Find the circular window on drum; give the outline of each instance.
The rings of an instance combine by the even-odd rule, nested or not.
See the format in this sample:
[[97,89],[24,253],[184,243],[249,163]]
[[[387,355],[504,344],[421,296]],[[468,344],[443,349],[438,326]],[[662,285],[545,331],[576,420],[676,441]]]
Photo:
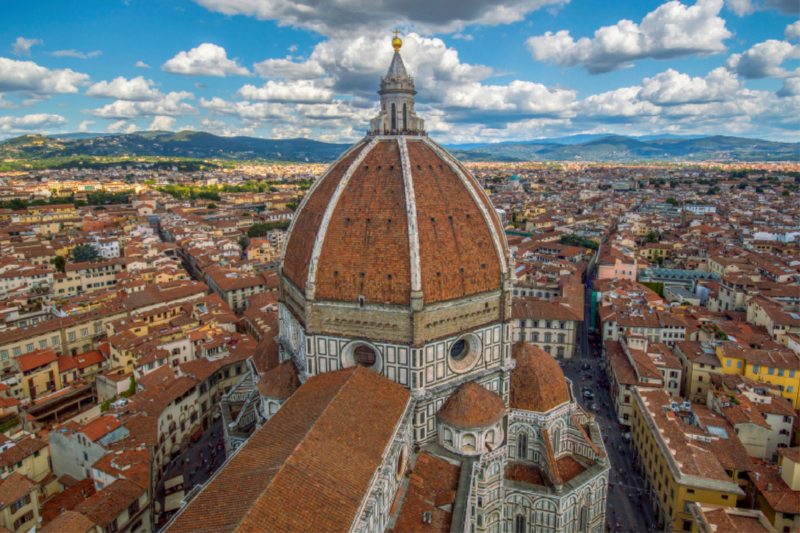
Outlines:
[[357,365],[366,367],[380,373],[382,369],[382,361],[381,354],[374,345],[361,341],[353,341],[343,348],[341,356],[341,362],[343,369]]
[[474,368],[480,358],[482,347],[481,340],[477,335],[471,334],[466,334],[451,342],[448,349],[449,352],[448,363],[450,367],[454,372],[461,373],[468,371]]

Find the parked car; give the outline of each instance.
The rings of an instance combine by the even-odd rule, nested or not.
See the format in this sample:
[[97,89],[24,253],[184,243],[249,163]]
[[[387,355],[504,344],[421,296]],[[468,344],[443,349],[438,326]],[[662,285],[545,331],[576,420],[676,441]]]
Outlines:
[[588,400],[593,400],[595,396],[593,393],[587,391],[583,393],[583,397]]

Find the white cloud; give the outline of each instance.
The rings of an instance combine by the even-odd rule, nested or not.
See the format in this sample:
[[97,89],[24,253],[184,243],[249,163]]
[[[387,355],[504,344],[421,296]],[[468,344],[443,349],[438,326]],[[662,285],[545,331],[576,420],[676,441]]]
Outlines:
[[106,127],[106,131],[110,133],[116,133],[122,131],[127,124],[127,121],[123,120],[118,121],[111,124]]
[[256,100],[282,102],[309,103],[318,103],[329,102],[333,100],[334,93],[329,89],[311,81],[301,80],[292,82],[280,82],[268,81],[263,87],[259,88],[252,85],[244,85],[236,94],[247,100]]
[[264,78],[279,78],[297,80],[301,80],[314,79],[325,75],[325,70],[316,61],[294,62],[289,59],[268,59],[262,62],[254,64],[254,68],[259,75]]
[[662,106],[720,101],[732,98],[740,88],[740,84],[734,75],[724,67],[719,67],[708,74],[705,78],[689,76],[670,69],[651,78],[644,78],[638,98]]
[[795,15],[798,13],[798,5],[796,0],[726,0],[726,6],[740,16],[748,15],[757,11],[761,11],[774,9],[784,14]]
[[478,109],[483,111],[517,115],[521,120],[522,116],[560,114],[568,108],[575,100],[577,92],[571,89],[549,88],[541,84],[516,80],[505,86],[483,85],[479,83],[474,83],[461,87],[451,89],[447,94],[444,101],[444,106]]
[[170,131],[174,130],[176,119],[171,117],[165,116],[156,116],[151,124],[148,126],[147,131]]
[[173,116],[184,116],[198,113],[197,108],[181,100],[194,98],[194,94],[184,91],[179,92],[173,92],[163,95],[159,99],[151,101],[139,101],[119,100],[97,109],[83,109],[82,113],[104,118],[122,118],[129,119],[156,115]]
[[140,68],[153,68],[151,67],[142,61],[137,61],[135,65],[133,66]]
[[252,104],[249,102],[230,102],[218,97],[215,97],[210,100],[200,99],[199,106],[208,110],[210,114],[216,115],[235,116],[242,118],[259,121],[271,119],[285,119],[289,118],[292,112],[292,107],[277,103],[258,103]]
[[777,95],[781,97],[795,97],[800,96],[800,77],[795,77],[793,78],[785,78],[783,81],[783,85],[782,89],[778,91]]
[[294,52],[297,51],[298,48],[297,45],[292,45],[288,47],[288,51],[290,52]]
[[253,135],[254,129],[253,127],[240,127],[226,123],[220,120],[215,120],[207,118],[203,118],[198,122],[202,130],[213,134],[226,137],[237,136],[249,136]]
[[789,75],[799,75],[800,71],[789,73],[780,66],[786,60],[800,58],[800,45],[793,45],[785,41],[769,40],[762,43],[758,43],[742,54],[732,54],[726,62],[726,67],[734,71],[740,76],[751,79],[770,77],[780,78]]
[[592,39],[585,37],[575,42],[566,29],[556,33],[548,32],[541,36],[529,38],[526,43],[535,60],[554,63],[559,66],[583,66],[593,75],[631,66],[632,61],[648,58],[662,60],[684,57],[695,54],[706,55],[720,53],[726,49],[722,42],[733,35],[726,29],[724,19],[718,16],[724,0],[698,0],[694,6],[688,7],[674,0],[660,6],[646,15],[640,25],[628,20],[622,20],[613,26],[607,26],[596,30]]
[[70,122],[60,115],[46,114],[33,114],[19,117],[10,116],[0,117],[0,134],[11,134],[41,132],[52,127],[61,126]]
[[786,26],[784,33],[787,40],[796,39],[800,38],[800,20]]
[[163,97],[162,93],[156,89],[152,88],[155,83],[151,80],[147,80],[141,76],[128,80],[121,76],[109,82],[105,81],[99,82],[89,87],[85,93],[87,96],[101,98],[111,98],[123,100],[142,101],[151,101]]
[[85,53],[79,52],[75,50],[61,50],[59,51],[50,52],[50,56],[51,55],[58,57],[71,57],[85,59],[96,57],[103,53],[100,51],[96,51]]
[[81,132],[88,132],[90,127],[91,126],[95,124],[95,121],[83,121],[79,124],[78,131]]
[[75,72],[69,69],[57,70],[51,70],[30,61],[18,61],[0,57],[0,93],[17,91],[37,97],[50,94],[73,94],[78,92],[78,88],[86,84],[89,79],[88,75]]
[[452,36],[455,39],[462,39],[466,41],[471,41],[475,38],[470,34],[467,34],[457,33]]
[[32,46],[37,45],[41,45],[44,43],[39,39],[27,39],[22,37],[18,37],[16,41],[12,45],[12,53],[18,56],[22,55],[29,56],[31,55],[30,50]]
[[507,24],[523,20],[527,14],[548,6],[561,6],[569,0],[439,0],[432,2],[425,0],[376,0],[368,3],[358,0],[342,0],[335,2],[296,0],[193,0],[210,10],[230,15],[247,15],[263,20],[277,20],[279,24],[310,29],[327,36],[344,36],[374,32],[376,28],[413,25],[415,29],[424,33],[456,32],[472,24],[492,25]]
[[173,58],[167,61],[161,68],[166,72],[188,76],[212,76],[223,77],[237,75],[248,76],[252,75],[247,69],[237,64],[236,59],[228,59],[225,49],[212,43],[204,43],[188,52],[182,51]]

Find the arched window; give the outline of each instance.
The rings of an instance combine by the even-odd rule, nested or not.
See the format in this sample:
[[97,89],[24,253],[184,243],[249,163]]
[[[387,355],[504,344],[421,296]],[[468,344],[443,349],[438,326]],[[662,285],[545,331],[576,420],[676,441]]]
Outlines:
[[563,357],[564,355],[564,348],[562,347],[558,347],[557,350],[557,354],[559,357]]
[[397,126],[397,121],[396,108],[395,103],[391,103],[391,128],[396,130]]
[[451,430],[447,428],[444,428],[444,441],[452,446],[453,442],[453,435]]
[[514,533],[525,533],[525,528],[526,524],[525,517],[521,515],[517,515],[515,518],[514,527]]
[[539,334],[537,333],[533,333],[532,336],[532,342],[538,342],[539,340]]
[[552,334],[550,333],[545,333],[544,337],[544,341],[547,342],[552,342]]
[[461,449],[467,451],[475,451],[476,447],[476,437],[472,434],[465,434],[462,438],[462,444]]
[[565,341],[566,336],[563,334],[559,334],[558,337],[558,342],[560,343],[564,343]]
[[545,346],[544,349],[548,354],[551,354],[551,350],[552,350],[551,346]]
[[519,433],[517,439],[517,447],[518,445],[517,453],[517,457],[520,459],[527,459],[527,450],[528,446],[527,441],[527,435],[524,433]]

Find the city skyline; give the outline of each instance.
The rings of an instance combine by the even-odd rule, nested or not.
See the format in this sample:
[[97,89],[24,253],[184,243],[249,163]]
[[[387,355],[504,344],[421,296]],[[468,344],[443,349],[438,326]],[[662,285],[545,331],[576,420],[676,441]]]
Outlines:
[[385,2],[364,7],[354,2],[315,5],[265,0],[202,0],[165,3],[134,1],[84,3],[81,16],[68,4],[7,6],[7,24],[0,32],[0,140],[27,133],[118,132],[191,129],[219,134],[277,138],[307,137],[329,142],[348,142],[360,137],[377,110],[377,82],[391,59],[391,30],[399,27],[404,44],[401,52],[418,91],[416,108],[438,140],[449,143],[518,141],[583,133],[706,135],[723,134],[797,142],[800,105],[800,26],[792,2],[727,0],[615,3],[599,6],[587,1],[519,0],[425,4]]

